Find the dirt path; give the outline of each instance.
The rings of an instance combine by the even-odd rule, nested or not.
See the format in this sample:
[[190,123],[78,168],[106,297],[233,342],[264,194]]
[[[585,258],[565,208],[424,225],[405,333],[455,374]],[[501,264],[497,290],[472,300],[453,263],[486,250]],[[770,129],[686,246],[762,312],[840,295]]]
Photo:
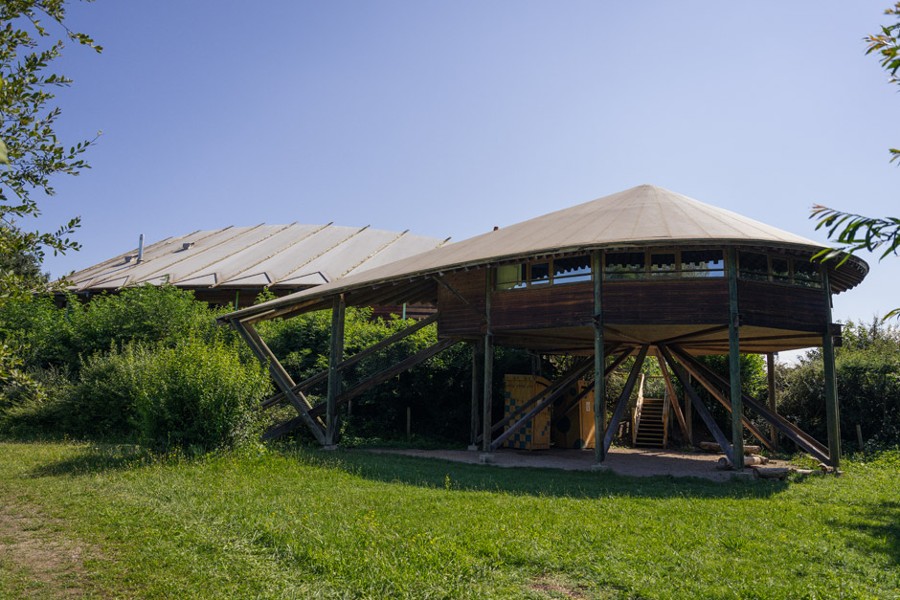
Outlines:
[[97,595],[88,594],[85,586],[86,576],[84,559],[95,550],[66,538],[60,530],[58,523],[42,514],[36,507],[26,504],[5,502],[0,505],[0,595],[11,594],[16,598],[62,599],[92,597]]

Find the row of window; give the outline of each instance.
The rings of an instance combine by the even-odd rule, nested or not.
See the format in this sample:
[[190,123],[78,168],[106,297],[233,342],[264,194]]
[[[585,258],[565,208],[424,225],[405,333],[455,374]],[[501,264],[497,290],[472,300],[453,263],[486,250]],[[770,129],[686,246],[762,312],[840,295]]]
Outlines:
[[[650,249],[645,251],[609,252],[603,254],[603,271],[605,280],[641,280],[667,278],[722,278],[725,272],[723,250],[664,250]],[[538,262],[504,265],[497,268],[496,290],[519,289],[590,281],[592,277],[589,255],[550,259]],[[739,252],[738,257],[738,275],[741,279],[796,285],[805,287],[822,288],[822,279],[818,266],[805,259],[797,259],[759,253]]]

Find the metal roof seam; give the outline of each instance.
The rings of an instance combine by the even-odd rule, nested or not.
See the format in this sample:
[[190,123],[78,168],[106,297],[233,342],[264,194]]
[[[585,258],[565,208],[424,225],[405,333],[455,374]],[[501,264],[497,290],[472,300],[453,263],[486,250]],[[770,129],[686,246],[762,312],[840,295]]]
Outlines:
[[408,229],[403,231],[370,254],[361,260],[356,264],[345,270],[339,277],[344,277],[364,264],[381,252],[399,240],[410,231]]
[[273,283],[277,284],[288,279],[303,268],[319,258],[330,252],[339,246],[345,243],[349,240],[367,230],[370,226],[366,225],[351,234],[318,254],[310,258],[301,265],[286,274],[281,278]]
[[[193,276],[224,260],[229,257],[213,258],[211,261],[200,266],[170,282],[175,283],[188,280]],[[266,227],[264,223],[261,223],[242,231],[226,241],[230,242],[234,242],[243,237],[246,237],[258,230]],[[202,255],[211,253],[212,250],[219,248],[225,245],[224,241],[211,247],[202,249],[202,251],[194,253]],[[252,247],[262,242],[270,237],[274,233],[270,233],[250,244],[247,248]],[[188,248],[183,248],[183,250],[188,250]],[[213,275],[215,278],[215,271]]]
[[[236,231],[234,234],[206,248],[198,249],[200,251],[194,253],[194,256],[187,254],[183,257],[157,269],[144,276],[142,280],[147,281],[155,276],[159,273],[170,269],[174,266],[190,259],[200,253],[204,253],[230,241],[239,236],[244,232],[240,231]],[[233,226],[228,226],[200,239],[206,239],[218,233],[228,232],[228,230],[238,230]],[[169,285],[176,282],[171,279],[171,273],[167,273]],[[263,224],[258,225],[250,228],[251,230],[259,227]]]
[[[333,221],[320,226],[305,235],[291,241],[271,254],[247,267],[230,275],[223,281],[222,285],[230,281],[237,279],[255,267],[285,252],[297,244],[311,237],[328,227],[333,225]],[[275,280],[267,272],[264,273],[271,283]],[[289,228],[295,226],[298,222],[294,222],[287,227]]]

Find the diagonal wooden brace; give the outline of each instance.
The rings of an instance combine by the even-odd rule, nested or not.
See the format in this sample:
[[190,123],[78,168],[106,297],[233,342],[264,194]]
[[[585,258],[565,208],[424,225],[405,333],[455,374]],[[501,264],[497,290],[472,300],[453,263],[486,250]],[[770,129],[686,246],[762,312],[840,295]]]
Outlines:
[[688,395],[695,410],[700,416],[709,431],[720,446],[725,454],[729,464],[734,465],[732,445],[718,426],[711,414],[700,398],[693,386],[690,383],[687,374],[680,364],[676,362],[668,348],[664,343],[657,346],[668,364]]
[[623,390],[614,409],[612,417],[604,434],[602,442],[604,456],[608,451],[616,430],[625,410],[645,359],[650,345],[643,345],[641,348],[627,379]]
[[310,414],[311,405],[306,397],[301,392],[295,393],[293,380],[258,334],[253,326],[234,320],[232,324],[260,361],[269,368],[270,373],[275,383],[297,411],[300,417],[307,425],[320,444],[325,444],[325,432],[321,422]]

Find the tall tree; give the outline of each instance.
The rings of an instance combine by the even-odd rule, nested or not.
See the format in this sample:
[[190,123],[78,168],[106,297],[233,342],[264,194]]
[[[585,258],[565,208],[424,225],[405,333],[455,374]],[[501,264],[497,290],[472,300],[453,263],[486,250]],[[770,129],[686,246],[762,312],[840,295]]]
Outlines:
[[[0,310],[9,296],[30,292],[41,282],[39,265],[47,249],[59,254],[79,247],[69,236],[79,226],[79,219],[75,217],[52,232],[28,231],[22,228],[22,220],[40,215],[38,196],[55,194],[50,180],[57,174],[76,175],[88,166],[81,157],[93,140],[81,141],[66,148],[53,130],[61,110],[52,104],[54,89],[72,84],[70,79],[51,70],[51,65],[61,54],[67,42],[88,46],[98,52],[102,50],[88,35],[73,31],[65,24],[67,0],[0,0],[0,258]],[[0,382],[21,378],[15,350],[0,339]]]
[[[72,31],[65,24],[67,0],[3,0],[0,4],[0,163],[6,166],[0,167],[0,254],[7,256],[32,256],[40,263],[47,249],[59,254],[79,247],[69,236],[79,226],[79,219],[75,217],[52,232],[27,231],[21,227],[23,219],[39,216],[38,192],[51,197],[55,192],[50,179],[57,174],[76,175],[88,166],[81,156],[94,140],[80,141],[67,148],[57,137],[54,127],[61,113],[60,108],[52,105],[53,89],[72,84],[71,79],[51,70],[51,63],[60,56],[67,40],[99,51],[103,50],[88,35]],[[0,272],[0,298],[29,288],[35,283],[28,273],[7,269]]]
[[[829,239],[837,242],[840,246],[822,251],[813,257],[824,261],[838,259],[840,264],[847,260],[850,254],[859,250],[880,251],[879,261],[891,255],[897,256],[900,245],[900,217],[874,218],[842,211],[815,204],[809,217],[817,221],[816,229],[826,228]],[[895,22],[881,27],[881,33],[868,36],[864,39],[868,44],[866,53],[880,55],[880,64],[888,72],[890,84],[900,85],[900,10],[900,0],[894,6],[886,9],[885,14],[894,18]],[[890,148],[891,162],[900,162],[900,148]],[[885,318],[900,316],[900,306],[889,312]]]
[[[828,238],[840,244],[837,248],[828,248],[818,253],[814,258],[824,261],[837,259],[840,265],[849,258],[852,253],[858,250],[867,250],[880,253],[878,261],[892,255],[896,256],[900,246],[900,217],[868,217],[838,210],[817,204],[812,209],[811,218],[817,221],[816,230],[824,228],[828,231]],[[900,0],[894,6],[884,11],[886,15],[894,18],[895,22],[881,27],[881,32],[866,37],[867,46],[866,53],[880,56],[881,65],[888,72],[890,84],[900,85],[900,9]],[[900,161],[900,148],[890,148],[891,162]],[[888,318],[900,316],[900,308],[895,308],[884,317]]]

